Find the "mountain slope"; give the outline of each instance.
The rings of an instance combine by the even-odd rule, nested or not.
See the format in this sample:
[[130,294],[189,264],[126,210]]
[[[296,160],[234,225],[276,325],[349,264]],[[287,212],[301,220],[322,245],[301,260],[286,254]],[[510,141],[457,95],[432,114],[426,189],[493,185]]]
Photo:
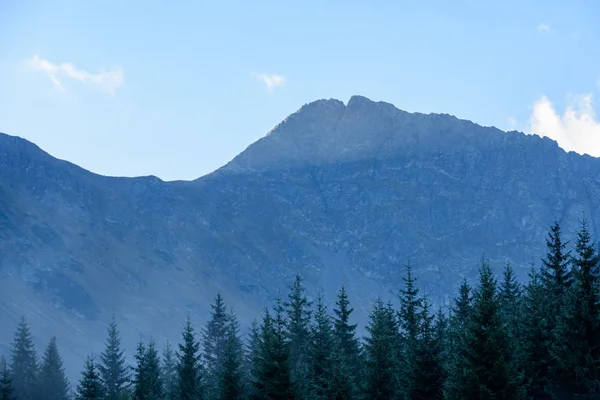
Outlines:
[[423,288],[440,301],[454,289],[462,276],[474,277],[482,255],[490,258],[495,267],[511,260],[523,277],[528,262],[539,259],[548,225],[557,218],[571,234],[583,212],[590,218],[594,232],[599,221],[600,160],[563,151],[552,140],[484,127],[446,115],[408,113],[355,95],[346,105],[339,100],[320,100],[304,106],[220,170],[191,182],[164,182],[154,177],[116,178],[100,176],[54,158],[23,139],[0,134],[0,353],[6,352],[19,316],[25,314],[39,339],[58,335],[69,371],[74,374],[86,352],[101,350],[106,323],[115,312],[129,350],[142,333],[150,333],[158,340],[178,340],[181,323],[189,312],[197,323],[202,323],[214,296],[219,290],[247,324],[275,294],[282,293],[296,272],[305,277],[312,292],[320,286],[330,295],[342,283],[348,284],[360,318],[366,317],[372,299],[380,294],[393,296],[401,283],[404,263],[411,261]]

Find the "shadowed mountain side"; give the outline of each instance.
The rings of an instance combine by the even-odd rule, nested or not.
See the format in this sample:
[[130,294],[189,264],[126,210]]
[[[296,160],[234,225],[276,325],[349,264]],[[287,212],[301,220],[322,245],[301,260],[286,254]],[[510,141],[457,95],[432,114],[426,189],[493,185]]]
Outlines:
[[128,351],[132,351],[141,333],[151,333],[158,342],[179,340],[180,328],[188,312],[197,324],[203,323],[215,294],[220,291],[246,326],[276,294],[283,295],[294,275],[300,272],[313,296],[320,287],[330,297],[342,282],[347,285],[359,319],[363,323],[373,301],[379,294],[392,299],[402,285],[403,265],[410,260],[422,288],[438,301],[450,298],[461,278],[475,279],[480,258],[487,257],[497,269],[510,260],[523,278],[530,262],[540,258],[548,225],[558,218],[569,240],[584,211],[595,233],[599,222],[600,160],[563,151],[552,140],[484,127],[446,115],[411,114],[355,95],[346,105],[338,100],[322,100],[306,105],[220,170],[191,182],[164,182],[155,177],[117,178],[100,176],[54,158],[23,139],[0,134],[0,352],[6,352],[19,316],[24,313],[39,341],[57,334],[70,374],[79,371],[85,353],[101,351],[108,319],[115,313]]

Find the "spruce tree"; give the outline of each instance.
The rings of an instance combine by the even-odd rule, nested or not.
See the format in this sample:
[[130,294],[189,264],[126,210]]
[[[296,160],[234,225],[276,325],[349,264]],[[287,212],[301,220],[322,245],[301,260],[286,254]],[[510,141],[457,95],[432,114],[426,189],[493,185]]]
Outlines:
[[360,376],[362,363],[360,357],[360,345],[359,340],[356,335],[357,324],[350,323],[352,313],[355,310],[351,307],[345,287],[343,285],[339,291],[335,305],[333,318],[334,336],[339,347],[339,354],[336,355],[344,365],[338,372],[349,375],[343,379],[349,379],[352,389],[353,396],[358,396],[358,377]]
[[64,371],[63,362],[58,350],[56,339],[54,336],[49,342],[45,350],[40,369],[39,380],[38,384],[39,396],[45,400],[69,400],[69,382]]
[[467,380],[471,378],[465,369],[467,362],[465,349],[467,345],[467,331],[472,312],[473,302],[472,291],[470,285],[464,279],[459,289],[459,295],[455,300],[451,312],[447,334],[448,351],[445,363],[446,377],[444,385],[444,397],[449,400],[458,400],[467,398]]
[[13,396],[14,390],[12,385],[12,381],[10,376],[10,372],[8,364],[4,356],[0,357],[0,400],[17,400]]
[[592,240],[587,220],[584,219],[577,234],[576,253],[572,259],[574,281],[563,310],[557,323],[555,344],[552,350],[555,357],[557,371],[554,375],[558,377],[553,383],[556,391],[560,393],[564,392],[571,396],[578,395],[600,395],[600,371],[598,365],[600,358],[600,337],[599,314],[600,308],[598,295],[599,275],[598,269],[600,258]]
[[307,384],[308,382],[308,369],[307,350],[310,331],[310,327],[311,313],[310,308],[313,304],[307,299],[301,277],[297,274],[294,283],[289,287],[290,291],[285,307],[287,319],[287,330],[289,338],[291,376],[299,399],[307,399],[309,389]]
[[206,369],[205,382],[206,395],[209,400],[217,399],[220,394],[219,381],[219,372],[222,370],[228,338],[229,316],[226,306],[222,297],[219,292],[216,297],[214,302],[211,306],[211,314],[206,326],[202,333],[204,350],[202,355]]
[[530,398],[539,399],[548,398],[546,391],[548,377],[551,360],[548,351],[548,345],[551,335],[547,322],[547,316],[546,294],[539,274],[532,265],[529,275],[529,281],[525,287],[522,305],[522,348],[524,373],[526,381],[525,382]]
[[104,392],[107,400],[120,400],[121,396],[126,390],[129,384],[129,373],[124,354],[124,350],[121,349],[120,337],[116,322],[114,315],[109,325],[107,331],[108,335],[104,350],[100,357],[100,362],[97,366],[102,380]]
[[439,400],[443,399],[443,392],[444,374],[441,359],[443,337],[439,331],[440,327],[435,324],[435,317],[430,311],[430,302],[423,298],[419,316],[420,321],[418,337],[414,345],[415,349],[409,352],[412,356],[410,390],[404,389],[406,394],[404,399],[425,400]]
[[405,398],[410,399],[414,398],[412,394],[415,388],[415,370],[414,362],[416,359],[420,329],[420,319],[419,310],[423,305],[423,301],[416,286],[416,280],[412,273],[412,266],[407,264],[406,271],[406,275],[403,279],[405,284],[404,288],[400,290],[400,309],[398,315],[398,319],[400,330],[400,339],[398,352],[399,362],[397,374],[398,384],[403,390]]
[[165,400],[179,400],[177,380],[178,379],[177,368],[175,357],[171,343],[167,341],[163,352],[161,373],[162,371],[162,379],[164,390],[164,394]]
[[365,344],[364,348],[365,354],[364,397],[371,400],[382,400],[393,399],[400,394],[398,389],[396,376],[397,370],[398,326],[395,313],[391,305],[385,305],[381,300],[377,300],[371,313],[367,331],[368,335],[365,339]]
[[500,300],[497,291],[497,283],[488,264],[484,262],[480,269],[479,287],[475,293],[472,311],[467,327],[465,345],[461,351],[466,362],[464,367],[467,378],[465,384],[466,398],[493,399],[518,399],[523,397],[522,378],[517,368],[510,337],[501,310]]
[[246,392],[251,396],[254,392],[254,382],[258,382],[258,370],[261,346],[261,329],[259,323],[254,319],[251,324],[249,335],[246,345],[245,369],[246,371],[245,375],[246,385],[247,383]]
[[335,344],[333,334],[331,319],[327,312],[321,296],[319,296],[316,306],[316,311],[314,315],[314,320],[311,327],[309,344],[308,348],[309,376],[310,381],[309,393],[311,399],[327,399],[331,398],[331,390],[330,386],[333,379],[333,362],[332,355]]
[[38,380],[38,362],[37,357],[29,327],[24,317],[22,317],[17,328],[12,345],[12,357],[10,366],[12,383],[14,390],[14,396],[19,400],[37,400],[37,394],[36,392]]
[[226,340],[222,363],[219,370],[218,376],[218,394],[217,398],[221,400],[239,400],[245,398],[246,387],[244,385],[244,378],[243,367],[244,357],[242,344],[239,335],[239,330],[237,320],[233,314],[229,318],[229,322],[227,329]]
[[78,384],[76,391],[76,400],[103,400],[105,399],[102,382],[98,368],[93,357],[89,356],[86,359],[82,373],[82,376]]
[[251,399],[260,400],[271,400],[296,399],[295,391],[292,385],[290,367],[290,346],[286,331],[286,323],[283,316],[283,309],[278,298],[275,310],[275,316],[273,318],[268,310],[265,313],[261,327],[259,349],[253,361],[253,366],[255,379],[253,382],[253,389],[251,395]]
[[136,352],[134,357],[136,361],[136,365],[133,369],[134,373],[132,378],[133,394],[133,400],[146,400],[149,394],[149,390],[146,377],[147,373],[146,353],[146,349],[144,343],[140,340],[137,347]]
[[195,337],[195,332],[188,316],[183,333],[183,342],[179,344],[179,352],[177,353],[178,363],[178,391],[180,400],[200,400],[204,397],[201,385],[202,374],[200,360],[200,346]]

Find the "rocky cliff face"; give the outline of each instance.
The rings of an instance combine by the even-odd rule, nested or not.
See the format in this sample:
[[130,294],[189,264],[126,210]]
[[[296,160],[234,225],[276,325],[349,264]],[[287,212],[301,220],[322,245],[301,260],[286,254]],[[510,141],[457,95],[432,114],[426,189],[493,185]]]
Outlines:
[[375,296],[393,296],[401,285],[405,262],[413,264],[422,288],[439,302],[453,293],[461,277],[474,278],[482,255],[499,268],[509,260],[523,277],[529,264],[542,254],[547,226],[556,219],[563,223],[566,234],[574,232],[583,213],[590,219],[594,233],[600,220],[600,160],[565,152],[548,139],[484,127],[446,115],[408,113],[355,95],[346,105],[339,100],[320,100],[302,107],[224,167],[192,182],[164,182],[154,177],[116,178],[100,176],[54,158],[23,139],[0,134],[0,353],[7,351],[18,318],[24,314],[39,340],[58,335],[68,370],[74,374],[87,352],[101,350],[106,322],[116,313],[128,349],[132,349],[141,332],[152,334],[158,341],[179,339],[180,326],[188,312],[198,324],[203,323],[213,297],[219,290],[247,324],[275,294],[283,294],[295,273],[301,273],[313,294],[319,288],[332,295],[342,282],[349,287],[360,319],[365,317]]

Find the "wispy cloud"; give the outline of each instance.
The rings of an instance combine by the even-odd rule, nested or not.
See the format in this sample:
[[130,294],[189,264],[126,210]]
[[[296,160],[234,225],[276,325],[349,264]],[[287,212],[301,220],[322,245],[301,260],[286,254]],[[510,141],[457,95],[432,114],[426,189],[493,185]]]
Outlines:
[[513,130],[517,129],[518,125],[518,123],[517,119],[513,116],[509,116],[507,119],[507,125],[509,130]]
[[551,29],[549,25],[544,23],[540,23],[536,28],[538,32],[550,32]]
[[285,85],[286,81],[285,77],[277,74],[268,74],[262,73],[264,74],[258,74],[254,77],[265,85],[268,91],[272,91],[276,88]]
[[63,79],[69,79],[93,85],[112,94],[123,84],[125,80],[123,70],[119,67],[115,67],[107,71],[103,70],[96,73],[92,73],[85,70],[76,68],[73,64],[69,63],[56,64],[41,58],[35,54],[28,62],[29,67],[37,71],[47,74],[57,88],[64,91]]
[[543,96],[534,104],[529,127],[530,132],[556,140],[560,147],[567,151],[574,151],[581,154],[588,154],[595,157],[600,157],[600,122],[596,117],[592,102],[592,94],[571,97],[568,105],[562,115],[557,111],[549,99]]

